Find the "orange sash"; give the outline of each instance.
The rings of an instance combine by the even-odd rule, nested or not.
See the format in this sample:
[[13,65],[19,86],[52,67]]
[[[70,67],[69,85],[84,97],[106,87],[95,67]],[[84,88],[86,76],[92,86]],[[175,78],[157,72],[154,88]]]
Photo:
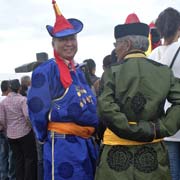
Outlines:
[[76,124],[72,122],[65,122],[67,123],[61,122],[49,122],[48,125],[48,130],[56,132],[62,134],[66,134],[79,136],[83,138],[87,138],[92,137],[90,136],[94,133],[95,129],[94,127],[86,126],[81,126]]

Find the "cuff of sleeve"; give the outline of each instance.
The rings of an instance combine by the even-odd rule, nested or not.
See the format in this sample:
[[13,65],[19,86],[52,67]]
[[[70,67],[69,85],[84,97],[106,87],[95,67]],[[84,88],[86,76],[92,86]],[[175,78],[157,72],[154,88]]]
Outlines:
[[45,142],[46,141],[38,141],[38,144],[43,145]]
[[153,141],[156,137],[156,130],[155,123],[150,122],[152,123],[150,123],[151,132],[149,137],[149,141]]
[[37,142],[40,144],[44,144],[46,142],[47,136],[43,137],[35,137],[37,138]]
[[155,132],[156,136],[155,139],[157,139],[161,138],[160,130],[160,126],[159,122],[157,122],[153,125],[155,125]]

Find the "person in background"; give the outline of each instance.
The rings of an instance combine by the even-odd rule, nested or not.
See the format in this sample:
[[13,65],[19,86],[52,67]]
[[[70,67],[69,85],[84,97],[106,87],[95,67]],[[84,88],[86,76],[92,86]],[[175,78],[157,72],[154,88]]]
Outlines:
[[83,72],[85,76],[87,82],[89,86],[93,92],[95,94],[96,94],[95,91],[95,89],[91,80],[89,70],[86,62],[83,62],[79,64],[79,66]]
[[[12,151],[9,144],[8,140],[5,133],[5,130],[2,123],[0,121],[0,179],[3,180],[15,180],[15,170],[14,161],[12,155]],[[0,96],[0,103],[5,99],[9,92],[9,81],[7,80],[5,80],[1,82],[1,86],[2,96]]]
[[98,119],[96,109],[96,99],[86,81],[84,74],[79,66],[74,61],[74,57],[78,49],[77,34],[82,30],[83,26],[82,22],[77,19],[66,19],[61,13],[55,1],[53,0],[53,7],[55,11],[56,19],[54,26],[46,25],[48,32],[52,38],[52,44],[55,57],[43,63],[34,70],[32,76],[32,85],[28,94],[28,106],[30,118],[37,140],[44,144],[44,180],[62,180],[66,179],[77,180],[93,180],[96,166],[96,161],[98,153],[93,141],[92,137],[98,125]]
[[[152,52],[149,56],[149,58],[154,60],[160,63],[167,65],[171,68],[173,72],[176,77],[180,78],[180,44],[178,40],[180,36],[180,12],[177,10],[173,8],[167,8],[160,13],[157,19],[155,24],[160,34],[161,38],[163,38],[163,44],[152,51]],[[174,136],[168,137],[164,139],[168,148],[170,162],[170,166],[172,177],[173,180],[179,180],[180,178],[180,131],[178,131]],[[165,106],[165,111],[169,108],[171,104],[167,100]]]
[[111,58],[112,64],[118,63],[117,62],[117,57],[115,51],[115,49],[113,49],[111,53]]
[[13,153],[13,157],[15,161],[16,179],[17,180],[37,180],[37,156],[35,140],[33,132],[31,128],[28,116],[27,102],[27,98],[19,94],[20,87],[20,83],[18,79],[14,79],[14,80],[9,81],[9,85],[10,91],[7,96],[2,102],[0,105],[0,121],[3,125],[3,126],[6,130],[6,134],[8,138],[9,143]]
[[0,102],[4,100],[8,94],[9,92],[9,81],[7,80],[3,80],[1,83],[1,91],[2,93],[0,97]]
[[98,94],[99,86],[99,82],[100,78],[95,75],[96,69],[96,64],[94,60],[92,59],[87,59],[82,62],[88,63],[87,64],[87,71],[89,75],[91,82],[95,90],[95,94],[97,95]]
[[[96,180],[102,180],[106,179],[117,180],[121,179],[126,180],[145,180],[171,180],[168,158],[168,153],[166,149],[162,138],[166,136],[172,135],[177,132],[180,126],[180,84],[178,79],[174,77],[171,69],[164,65],[148,59],[145,54],[148,47],[148,42],[149,28],[147,24],[138,22],[136,23],[115,25],[114,34],[116,42],[114,44],[119,64],[111,65],[110,70],[104,72],[104,82],[103,89],[98,99],[98,108],[100,118],[104,123],[106,127],[103,138],[103,143],[104,145],[100,159],[100,162],[96,171]],[[164,103],[167,98],[172,104],[166,114],[164,112]]]
[[160,33],[159,33],[157,28],[154,22],[151,22],[149,25],[150,31],[150,35],[151,43],[150,41],[151,45],[151,51],[158,47],[158,46],[162,45]]
[[115,53],[115,50],[113,50],[110,55],[106,55],[103,59],[103,71],[104,71],[102,75],[100,80],[99,85],[98,95],[101,93],[104,82],[103,81],[104,72],[109,69],[110,69],[111,65],[118,62],[115,61],[117,61]]
[[[42,180],[43,178],[43,144],[42,144],[37,141],[36,141],[38,162],[38,180]],[[28,92],[31,86],[31,77],[27,75],[23,76],[21,78],[21,86],[20,93],[22,96],[26,96],[27,97]],[[39,63],[37,66],[40,65]],[[36,68],[35,66],[34,69]]]
[[103,62],[103,69],[104,71],[109,68],[110,68],[111,64],[112,64],[111,55],[108,55],[104,57]]
[[27,95],[28,90],[31,85],[31,80],[30,76],[25,75],[27,76],[22,76],[21,79],[21,87],[20,94],[24,96],[28,96]]
[[[38,180],[43,180],[43,172],[44,174],[43,169],[43,144],[42,144],[37,141],[36,141],[38,162]],[[21,86],[20,93],[22,96],[26,96],[27,97],[28,92],[31,86],[31,77],[27,75],[23,76],[21,78]],[[38,65],[40,65],[39,63]]]
[[[110,69],[111,65],[113,64],[112,59],[112,55],[106,55],[103,59],[103,71],[104,71],[101,77],[99,84],[99,89],[97,97],[98,96],[100,95],[102,90],[104,89],[102,88],[104,83],[103,80],[104,80],[103,75],[104,77],[104,72]],[[103,120],[101,119],[100,118],[99,123],[97,137],[97,141],[101,148],[103,137],[103,135],[106,128],[104,124],[103,125]]]

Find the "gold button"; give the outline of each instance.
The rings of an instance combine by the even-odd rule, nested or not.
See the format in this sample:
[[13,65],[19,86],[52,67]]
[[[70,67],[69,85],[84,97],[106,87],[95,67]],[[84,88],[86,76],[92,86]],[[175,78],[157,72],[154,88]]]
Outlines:
[[80,91],[79,93],[78,91],[77,94],[80,98],[81,94]]
[[82,108],[84,106],[83,102],[80,102],[80,107]]

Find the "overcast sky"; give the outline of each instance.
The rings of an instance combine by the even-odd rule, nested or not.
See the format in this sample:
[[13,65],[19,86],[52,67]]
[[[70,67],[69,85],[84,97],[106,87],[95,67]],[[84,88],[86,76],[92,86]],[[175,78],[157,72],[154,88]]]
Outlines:
[[[90,58],[94,59],[97,65],[97,74],[100,76],[102,72],[102,61],[104,57],[112,52],[114,39],[113,34],[114,26],[118,24],[123,24],[128,14],[135,12],[137,14],[141,22],[149,24],[153,20],[155,20],[159,13],[167,7],[174,7],[180,11],[180,0],[102,0],[56,0],[57,3],[63,14],[67,18],[76,18],[81,20],[84,24],[84,28],[82,32],[78,34],[78,52],[74,59],[78,62],[81,62],[85,59]],[[36,52],[47,52],[50,59],[52,55],[51,38],[45,28],[46,24],[54,25],[55,19],[54,12],[51,4],[52,0],[0,0],[0,56],[1,58],[0,73],[15,73],[14,69],[19,66],[36,60]]]

